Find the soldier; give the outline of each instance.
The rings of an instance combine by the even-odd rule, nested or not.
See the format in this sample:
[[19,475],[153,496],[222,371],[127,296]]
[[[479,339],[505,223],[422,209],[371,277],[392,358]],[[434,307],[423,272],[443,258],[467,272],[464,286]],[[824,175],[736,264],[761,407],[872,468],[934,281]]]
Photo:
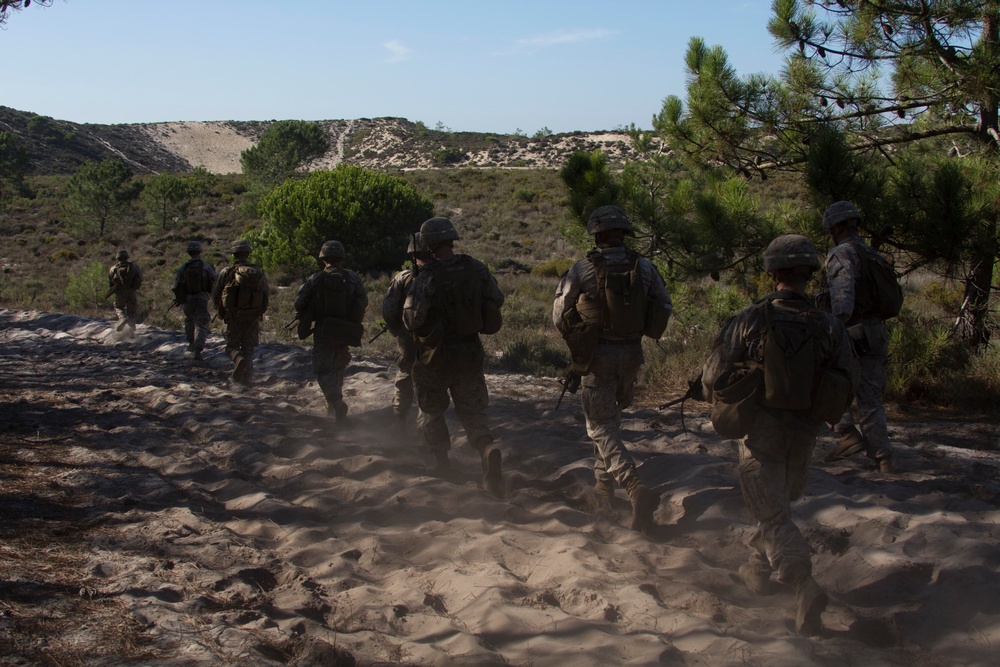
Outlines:
[[210,317],[208,306],[211,291],[217,279],[217,274],[213,266],[201,259],[202,245],[197,241],[189,241],[186,251],[191,258],[177,270],[172,290],[175,296],[175,303],[182,306],[184,315],[184,326],[189,349],[197,360],[201,359],[209,329]]
[[346,425],[348,406],[343,400],[343,385],[345,370],[351,359],[350,346],[360,346],[363,332],[362,323],[368,303],[366,291],[357,273],[342,267],[346,256],[344,247],[339,241],[329,240],[324,243],[318,256],[323,269],[308,278],[298,291],[294,304],[299,321],[299,337],[305,339],[311,330],[314,336],[313,363],[320,387],[327,402],[327,413],[335,416],[337,424]]
[[665,329],[672,310],[672,304],[662,278],[650,262],[624,245],[625,237],[633,232],[631,223],[621,207],[610,205],[595,209],[588,220],[588,233],[594,237],[595,247],[562,276],[553,304],[552,321],[568,343],[573,361],[570,369],[582,376],[582,399],[588,436],[594,441],[596,492],[601,504],[610,504],[616,482],[626,490],[632,503],[631,529],[646,533],[653,526],[653,515],[660,502],[659,496],[640,481],[635,464],[623,441],[620,429],[621,412],[632,403],[635,382],[644,358],[641,343],[644,334],[658,340]]
[[858,385],[855,402],[862,431],[856,427],[852,408],[847,410],[833,429],[840,435],[840,443],[831,455],[830,460],[845,458],[864,450],[869,458],[874,459],[879,471],[890,474],[893,470],[893,452],[889,440],[886,414],[882,399],[887,377],[888,334],[885,324],[876,313],[865,311],[858,296],[862,263],[861,252],[874,252],[859,236],[857,228],[863,216],[851,201],[839,201],[830,205],[823,214],[822,227],[830,233],[834,246],[828,253],[825,275],[831,311],[849,330],[859,357],[861,379]]
[[137,311],[137,290],[141,286],[143,278],[140,268],[136,263],[128,261],[130,256],[126,250],[121,249],[116,254],[117,263],[111,267],[108,277],[109,283],[109,295],[114,293],[114,305],[118,321],[116,331],[120,332],[128,325],[131,335],[135,334]]
[[740,438],[738,476],[744,501],[758,523],[749,541],[752,551],[749,562],[739,568],[739,575],[753,592],[763,595],[769,592],[771,574],[776,571],[778,580],[794,587],[797,598],[796,631],[802,634],[817,633],[828,598],[812,577],[810,546],[791,519],[790,503],[803,493],[816,436],[822,422],[835,417],[850,400],[857,377],[857,365],[846,330],[836,318],[814,307],[805,295],[806,284],[821,264],[812,242],[802,235],[784,235],[772,241],[764,252],[764,268],[775,280],[777,290],[728,320],[717,337],[702,374],[702,397],[713,404],[713,422],[721,435]]
[[405,430],[406,417],[414,399],[414,388],[412,376],[412,368],[416,353],[416,344],[413,338],[403,325],[402,315],[405,298],[420,269],[431,257],[418,233],[412,235],[407,251],[413,259],[413,265],[401,271],[394,276],[382,303],[382,317],[390,334],[394,336],[397,344],[397,359],[398,370],[394,384],[395,388],[392,405],[392,410],[401,431]]
[[232,244],[233,264],[221,269],[212,291],[212,301],[220,317],[225,323],[226,354],[234,363],[232,380],[247,387],[252,383],[254,349],[259,342],[259,327],[269,303],[269,285],[262,269],[247,261],[252,250],[249,241],[239,240]]
[[480,333],[491,334],[501,329],[500,309],[505,299],[495,279],[483,263],[467,255],[454,253],[453,242],[460,237],[449,219],[436,217],[423,222],[419,234],[432,257],[417,276],[404,303],[403,324],[416,340],[417,352],[412,371],[418,408],[418,429],[435,458],[439,473],[446,474],[451,470],[448,454],[451,444],[444,414],[449,404],[449,393],[470,444],[480,452],[484,487],[495,495],[502,495],[501,452],[493,444],[494,438],[484,413],[490,401],[483,371],[484,351],[480,338]]

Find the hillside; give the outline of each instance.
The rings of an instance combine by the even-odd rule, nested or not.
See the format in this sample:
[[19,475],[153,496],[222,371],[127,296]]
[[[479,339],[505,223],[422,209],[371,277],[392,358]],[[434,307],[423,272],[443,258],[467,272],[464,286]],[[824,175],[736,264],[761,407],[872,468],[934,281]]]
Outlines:
[[[72,123],[0,106],[0,129],[18,135],[28,149],[36,175],[70,174],[82,163],[118,156],[139,173],[182,172],[201,166],[215,174],[239,173],[241,152],[255,144],[258,137],[273,121],[216,121],[119,124],[112,125]],[[602,149],[612,162],[623,162],[632,152],[627,133],[615,132],[556,134],[531,138],[525,136],[433,130],[402,118],[318,120],[328,135],[330,147],[326,155],[310,164],[311,169],[330,168],[342,162],[376,170],[387,170],[462,167],[504,168],[558,168],[571,152]]]

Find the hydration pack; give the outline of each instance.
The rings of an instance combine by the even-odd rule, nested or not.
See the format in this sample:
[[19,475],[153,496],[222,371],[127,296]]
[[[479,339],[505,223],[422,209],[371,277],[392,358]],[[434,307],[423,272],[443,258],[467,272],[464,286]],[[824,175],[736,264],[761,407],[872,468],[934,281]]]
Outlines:
[[627,248],[625,262],[610,262],[600,251],[594,250],[587,254],[594,267],[597,283],[597,306],[600,311],[601,335],[621,338],[640,338],[646,330],[646,319],[649,302],[641,277],[639,267],[639,253]]
[[425,267],[432,271],[435,293],[435,302],[442,317],[444,336],[468,337],[479,333],[494,333],[500,327],[488,332],[484,318],[482,290],[479,278],[474,264],[467,255],[458,255],[459,261],[452,263],[432,262]]
[[192,259],[187,262],[182,271],[182,284],[186,295],[194,295],[209,292],[211,289],[208,279],[208,274],[205,270],[203,261],[199,259]]
[[860,258],[861,267],[856,295],[855,311],[863,317],[872,315],[884,320],[897,317],[901,311],[903,300],[903,293],[894,271],[888,260],[880,253],[863,244],[852,243]]

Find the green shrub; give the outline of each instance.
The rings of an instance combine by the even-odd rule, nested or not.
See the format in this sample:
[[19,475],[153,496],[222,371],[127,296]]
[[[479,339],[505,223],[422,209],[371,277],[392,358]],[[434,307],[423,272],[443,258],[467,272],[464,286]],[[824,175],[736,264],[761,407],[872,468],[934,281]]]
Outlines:
[[107,292],[108,284],[106,269],[100,262],[92,262],[77,273],[68,277],[63,296],[71,307],[83,309],[89,309],[102,306],[105,302],[104,298]]
[[50,263],[63,263],[78,259],[78,255],[75,250],[67,248],[61,248],[50,255],[49,260]]
[[531,268],[532,275],[551,277],[559,277],[568,270],[575,263],[574,259],[564,258],[566,259],[558,259],[540,263]]
[[532,203],[537,197],[537,193],[529,189],[521,188],[514,191],[514,198],[525,203]]

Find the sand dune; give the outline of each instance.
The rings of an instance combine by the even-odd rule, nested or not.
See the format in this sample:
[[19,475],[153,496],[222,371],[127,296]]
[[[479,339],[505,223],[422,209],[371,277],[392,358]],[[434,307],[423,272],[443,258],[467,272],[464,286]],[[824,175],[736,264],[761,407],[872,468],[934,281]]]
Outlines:
[[[0,629],[12,634],[4,653],[26,659],[41,641],[24,628],[56,609],[74,631],[48,634],[48,645],[98,659],[181,664],[349,664],[348,651],[360,664],[675,665],[993,665],[1000,645],[1000,459],[997,424],[935,423],[891,424],[891,435],[902,447],[900,475],[884,476],[868,470],[861,458],[838,464],[817,463],[795,517],[815,549],[816,579],[832,593],[821,637],[795,636],[791,590],[759,598],[734,577],[753,526],[736,486],[734,444],[715,435],[700,406],[689,406],[684,432],[677,412],[632,409],[623,422],[645,480],[663,496],[654,534],[647,538],[627,530],[629,506],[621,489],[611,509],[598,509],[590,494],[592,454],[576,399],[552,415],[557,387],[552,379],[490,374],[491,417],[505,455],[506,498],[498,499],[479,489],[478,458],[457,436],[452,479],[434,477],[414,431],[396,433],[388,412],[394,370],[384,360],[356,357],[346,386],[354,427],[341,429],[327,419],[306,349],[268,344],[258,349],[258,382],[250,390],[231,385],[219,337],[212,338],[203,363],[189,359],[181,333],[141,326],[135,340],[115,340],[108,323],[55,314],[0,310],[0,409],[5,427],[0,443],[0,492],[4,508],[0,557]],[[132,628],[133,648],[123,648],[105,637],[112,622]],[[61,568],[44,559],[53,539],[68,553]],[[833,438],[824,435],[817,448],[818,462],[833,446]]]

